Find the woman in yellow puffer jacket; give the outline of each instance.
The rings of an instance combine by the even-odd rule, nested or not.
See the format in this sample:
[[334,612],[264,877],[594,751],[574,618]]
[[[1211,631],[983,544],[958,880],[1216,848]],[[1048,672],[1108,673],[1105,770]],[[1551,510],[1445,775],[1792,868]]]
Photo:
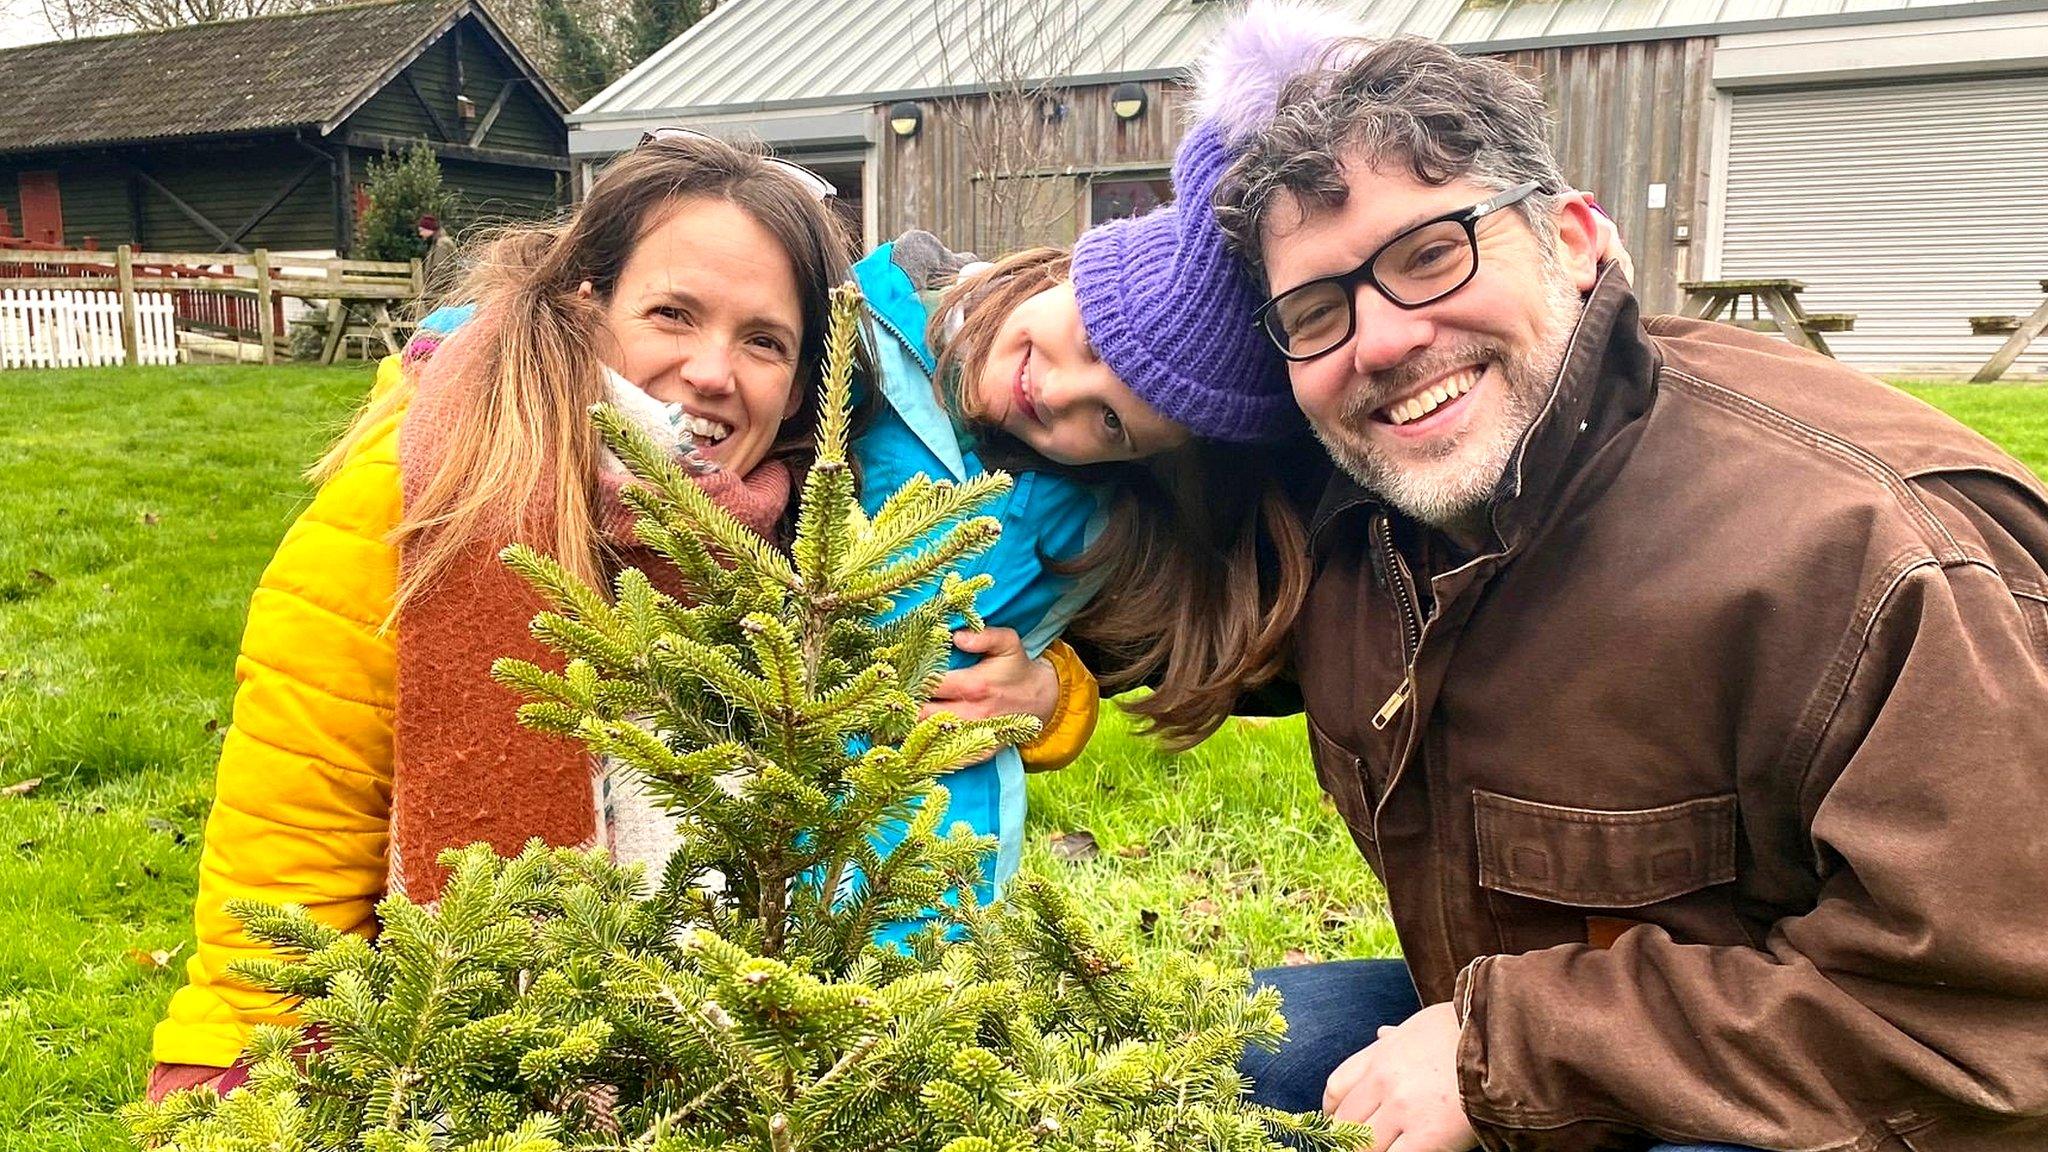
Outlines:
[[[705,491],[766,538],[778,539],[815,424],[810,399],[832,286],[846,279],[845,247],[828,208],[800,184],[753,154],[701,139],[660,139],[612,165],[566,225],[510,232],[485,252],[469,285],[478,316],[427,356],[424,342],[381,364],[369,405],[315,473],[322,487],[283,539],[253,598],[201,861],[194,956],[155,1036],[150,1096],[205,1083],[227,1091],[241,1081],[234,1064],[255,1025],[292,1022],[290,1001],[234,981],[226,966],[265,953],[224,910],[235,898],[303,904],[325,924],[373,935],[375,902],[390,890],[429,900],[440,885],[437,850],[484,839],[508,853],[534,835],[559,844],[614,844],[647,807],[596,770],[580,749],[516,727],[513,696],[486,676],[492,658],[550,659],[525,630],[539,603],[494,557],[515,538],[562,557],[593,580],[622,562],[658,571],[662,562],[638,546],[617,495],[623,476],[581,417],[592,401],[660,401],[679,445],[703,444]],[[1039,768],[1072,760],[1093,728],[1094,681],[1066,647],[1056,646],[1053,724],[1024,754]],[[984,686],[1000,690],[1029,677],[1042,700],[1044,669],[1028,660],[981,673]]]

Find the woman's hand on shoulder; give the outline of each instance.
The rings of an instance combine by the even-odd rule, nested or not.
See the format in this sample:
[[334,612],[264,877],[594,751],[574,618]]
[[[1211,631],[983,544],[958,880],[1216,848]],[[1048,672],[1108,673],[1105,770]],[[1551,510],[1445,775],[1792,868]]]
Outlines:
[[1057,710],[1060,688],[1057,672],[1048,661],[1029,657],[1016,630],[1006,628],[986,628],[980,631],[960,630],[953,634],[954,645],[962,651],[982,656],[977,664],[945,673],[934,694],[921,711],[921,717],[945,711],[969,720],[1021,713],[1031,715],[1048,724]]

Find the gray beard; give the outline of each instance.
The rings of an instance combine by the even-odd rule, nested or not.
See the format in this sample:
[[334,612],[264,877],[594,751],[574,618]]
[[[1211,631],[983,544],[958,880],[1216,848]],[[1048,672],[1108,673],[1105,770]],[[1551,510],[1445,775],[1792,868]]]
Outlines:
[[[1559,374],[1583,301],[1561,269],[1544,271],[1549,318],[1535,344],[1515,354],[1497,345],[1470,345],[1428,353],[1373,377],[1369,387],[1357,389],[1334,426],[1315,422],[1314,432],[1338,465],[1360,484],[1407,517],[1450,532],[1473,525],[1485,510],[1525,434],[1540,413]],[[1461,436],[1430,445],[1426,464],[1418,468],[1411,453],[1407,460],[1396,460],[1378,448],[1365,430],[1383,401],[1425,379],[1479,360],[1491,360],[1503,385],[1502,420],[1477,441]]]

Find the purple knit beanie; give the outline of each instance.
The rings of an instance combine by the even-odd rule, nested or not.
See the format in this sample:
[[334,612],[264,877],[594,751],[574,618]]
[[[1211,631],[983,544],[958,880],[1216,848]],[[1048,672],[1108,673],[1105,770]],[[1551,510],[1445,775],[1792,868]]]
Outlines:
[[1211,193],[1231,160],[1215,121],[1196,123],[1182,143],[1173,166],[1175,201],[1137,218],[1112,221],[1088,230],[1074,246],[1072,276],[1084,328],[1099,356],[1142,400],[1202,438],[1226,441],[1255,441],[1279,437],[1300,419],[1282,359],[1250,321],[1263,296],[1243,265],[1228,249],[1209,205]]
[[1325,9],[1268,0],[1251,5],[1220,32],[1197,74],[1197,118],[1177,151],[1172,170],[1175,200],[1139,218],[1110,221],[1087,230],[1075,244],[1071,272],[1084,328],[1099,356],[1141,399],[1202,438],[1239,442],[1275,439],[1300,425],[1301,417],[1292,395],[1284,362],[1251,319],[1265,294],[1241,260],[1230,252],[1211,208],[1214,191],[1241,146],[1270,120],[1283,81],[1313,64],[1335,36],[1357,34],[1356,26]]

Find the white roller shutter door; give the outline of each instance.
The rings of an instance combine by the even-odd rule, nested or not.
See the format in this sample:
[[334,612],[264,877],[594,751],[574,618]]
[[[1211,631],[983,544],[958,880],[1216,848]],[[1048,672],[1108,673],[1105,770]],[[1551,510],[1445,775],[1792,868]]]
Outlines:
[[[1807,282],[1802,301],[1808,312],[1854,312],[1855,331],[1825,336],[1839,359],[1876,371],[1966,374],[1981,366],[2005,338],[1969,335],[1969,315],[2028,315],[2045,300],[2040,281],[2048,278],[2048,76],[2030,75],[1736,94],[1731,111],[1719,272],[1722,278],[1787,277]],[[2042,338],[2006,375],[2008,381],[2048,377],[2048,337]]]

